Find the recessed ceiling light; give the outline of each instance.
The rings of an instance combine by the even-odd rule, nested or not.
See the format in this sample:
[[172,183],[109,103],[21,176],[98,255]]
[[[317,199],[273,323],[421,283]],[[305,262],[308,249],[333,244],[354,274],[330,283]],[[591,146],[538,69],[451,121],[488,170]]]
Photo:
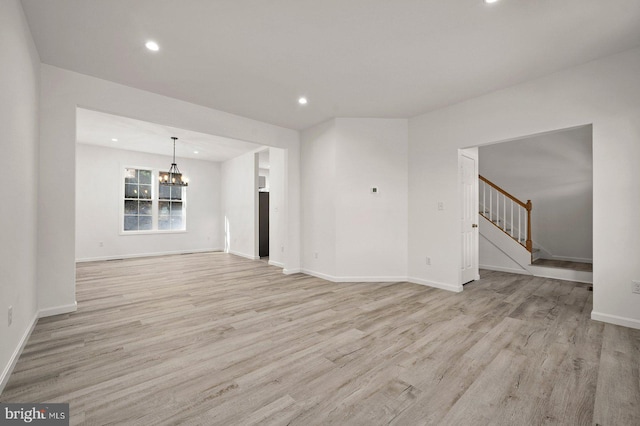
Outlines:
[[111,139],[113,142],[117,142],[119,140],[117,138],[113,138]]
[[147,41],[145,45],[147,49],[148,49],[152,51],[157,51],[159,50],[159,46],[156,42],[152,41]]
[[200,152],[198,151],[194,151],[194,154],[198,154]]
[[498,0],[484,0],[485,3],[490,4],[498,2]]
[[298,99],[298,103],[302,105],[306,105],[308,102],[306,98],[305,97],[301,97]]

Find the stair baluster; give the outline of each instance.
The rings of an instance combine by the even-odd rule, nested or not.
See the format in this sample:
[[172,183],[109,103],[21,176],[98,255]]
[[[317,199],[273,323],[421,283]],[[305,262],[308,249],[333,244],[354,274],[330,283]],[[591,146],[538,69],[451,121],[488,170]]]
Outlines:
[[[500,229],[523,246],[530,252],[533,252],[531,233],[531,216],[532,204],[530,199],[526,203],[513,196],[506,191],[482,176],[479,176],[482,193],[482,202],[480,213],[494,225]],[[507,207],[507,199],[509,199],[509,210]],[[517,225],[515,216],[517,212]],[[517,230],[513,229],[517,226]]]

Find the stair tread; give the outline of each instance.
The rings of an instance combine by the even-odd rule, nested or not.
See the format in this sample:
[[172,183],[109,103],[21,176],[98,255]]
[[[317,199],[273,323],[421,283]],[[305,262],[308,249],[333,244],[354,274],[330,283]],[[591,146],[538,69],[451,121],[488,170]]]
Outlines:
[[555,261],[554,264],[548,264],[548,259],[538,259],[533,263],[529,265],[538,268],[542,268],[550,270],[572,270],[578,272],[582,274],[592,274],[592,264],[585,264],[577,262],[571,262]]

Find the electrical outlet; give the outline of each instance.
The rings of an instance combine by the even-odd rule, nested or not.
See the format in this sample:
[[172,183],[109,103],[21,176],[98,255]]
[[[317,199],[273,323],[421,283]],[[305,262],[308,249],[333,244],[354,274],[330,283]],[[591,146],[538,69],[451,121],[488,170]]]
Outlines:
[[426,265],[431,265],[431,258],[427,256],[426,259]]
[[10,306],[8,308],[8,325],[10,326],[12,324],[13,316],[13,308],[14,307]]
[[98,243],[99,247],[103,247],[104,245],[105,244],[101,241],[99,242]]
[[441,211],[445,209],[445,206],[443,201],[439,201],[437,204],[437,209]]
[[632,293],[635,293],[640,294],[640,281],[633,280],[632,283]]
[[314,258],[317,259],[318,259],[318,252],[314,252]]

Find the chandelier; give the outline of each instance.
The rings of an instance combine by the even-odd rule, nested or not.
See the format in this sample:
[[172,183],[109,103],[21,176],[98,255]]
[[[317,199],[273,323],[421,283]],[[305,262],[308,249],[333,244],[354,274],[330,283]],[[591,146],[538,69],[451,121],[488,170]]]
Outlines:
[[168,172],[159,172],[159,181],[160,185],[173,186],[188,186],[188,179],[185,177],[183,177],[176,163],[175,154],[175,146],[177,137],[171,137],[173,140],[173,161],[170,168]]

